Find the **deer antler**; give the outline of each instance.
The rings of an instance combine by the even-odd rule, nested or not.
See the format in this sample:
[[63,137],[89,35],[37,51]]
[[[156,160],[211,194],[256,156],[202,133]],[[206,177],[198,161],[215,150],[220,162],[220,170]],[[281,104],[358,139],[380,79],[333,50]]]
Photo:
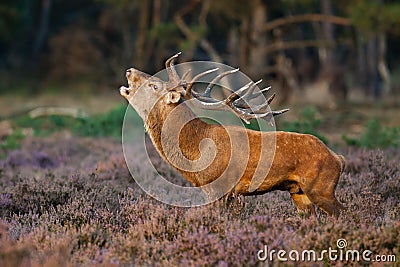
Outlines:
[[[250,100],[258,97],[269,90],[270,87],[254,92],[255,89],[262,80],[255,82],[251,82],[247,84],[235,91],[224,100],[219,100],[211,97],[211,93],[215,85],[225,76],[236,73],[240,69],[235,69],[223,72],[215,77],[208,85],[204,93],[201,94],[192,90],[194,85],[202,77],[218,70],[218,68],[207,70],[194,76],[190,82],[179,78],[174,66],[174,62],[180,53],[177,53],[166,61],[166,65],[171,85],[173,86],[168,90],[177,90],[180,86],[182,89],[178,90],[183,96],[187,100],[194,98],[198,100],[196,103],[202,108],[210,110],[224,110],[228,107],[233,111],[244,121],[249,124],[251,119],[257,119],[261,118],[269,122],[273,116],[279,115],[288,111],[290,109],[285,109],[277,111],[271,111],[267,109],[269,105],[275,97],[275,94],[268,98],[265,103],[255,106],[250,106],[248,102]],[[188,71],[184,76],[185,79],[188,75]]]
[[174,64],[176,59],[181,53],[182,52],[178,52],[167,60],[165,64],[166,66],[167,74],[168,72],[169,83],[174,84],[176,84],[180,82],[180,79],[178,74],[176,70],[175,69]]

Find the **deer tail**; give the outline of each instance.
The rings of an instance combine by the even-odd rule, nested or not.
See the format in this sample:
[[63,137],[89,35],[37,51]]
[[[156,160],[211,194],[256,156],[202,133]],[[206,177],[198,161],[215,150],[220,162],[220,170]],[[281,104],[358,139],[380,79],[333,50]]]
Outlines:
[[343,155],[338,155],[338,156],[340,163],[340,173],[344,173],[343,172],[346,166],[346,161]]

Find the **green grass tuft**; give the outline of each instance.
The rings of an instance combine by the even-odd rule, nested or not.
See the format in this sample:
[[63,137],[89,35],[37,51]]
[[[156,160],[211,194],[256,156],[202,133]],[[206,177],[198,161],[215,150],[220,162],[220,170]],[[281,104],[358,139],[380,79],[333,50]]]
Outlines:
[[347,145],[352,146],[362,147],[369,148],[382,148],[395,147],[399,146],[400,142],[400,127],[383,127],[378,119],[370,119],[366,124],[363,131],[362,135],[358,138],[350,138],[345,135],[342,136],[342,138],[346,143]]
[[7,151],[13,150],[19,148],[21,145],[21,140],[23,140],[25,136],[20,129],[16,131],[14,131],[11,135],[7,136],[4,140],[0,140],[0,159],[4,159],[6,156]]

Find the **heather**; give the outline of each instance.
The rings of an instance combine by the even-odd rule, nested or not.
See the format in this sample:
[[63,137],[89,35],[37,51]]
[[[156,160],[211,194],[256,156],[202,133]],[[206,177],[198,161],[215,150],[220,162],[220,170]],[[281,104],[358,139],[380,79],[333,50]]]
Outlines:
[[[126,167],[120,143],[112,138],[94,138],[67,136],[62,132],[46,137],[27,137],[21,141],[20,147],[7,152],[6,157],[0,161],[0,217],[0,266],[237,266],[263,266],[257,259],[256,253],[266,245],[272,248],[290,250],[312,249],[320,251],[330,246],[336,248],[336,239],[343,238],[347,239],[349,249],[369,249],[375,254],[394,254],[399,259],[400,223],[400,149],[393,147],[385,150],[360,148],[343,148],[341,152],[346,156],[348,164],[336,191],[337,198],[347,207],[347,212],[334,220],[318,210],[320,222],[298,216],[288,193],[278,191],[255,197],[236,197],[228,201],[221,200],[203,207],[189,208],[178,208],[161,203],[149,197],[135,184]],[[155,165],[169,180],[179,184],[186,184],[179,175],[160,159],[150,147],[150,154]],[[142,170],[139,159],[136,163],[141,173],[149,175],[153,170]],[[344,263],[324,261],[318,264],[340,265]],[[306,267],[308,263],[295,263]],[[274,262],[277,266],[286,264]]]
[[[382,266],[382,263],[330,261],[310,262],[258,262],[256,253],[266,245],[271,250],[313,250],[320,252],[329,248],[337,249],[337,239],[346,239],[350,250],[370,250],[375,255],[395,255],[398,261],[387,266],[400,266],[400,32],[400,0],[321,1],[203,0],[130,0],[1,0],[0,5],[0,266],[307,266]],[[182,99],[188,99],[188,86],[195,76],[200,80],[193,90],[201,94],[207,92],[217,83],[210,96],[220,99],[242,95],[242,101],[255,95],[239,91],[252,79],[263,92],[272,111],[291,109],[269,123],[281,131],[306,133],[316,136],[334,151],[345,156],[347,164],[336,189],[336,197],[348,209],[336,219],[317,209],[319,221],[298,214],[288,192],[276,191],[253,197],[234,197],[201,207],[181,208],[161,203],[144,192],[132,177],[140,178],[147,184],[157,175],[155,170],[143,164],[144,146],[159,174],[176,185],[191,186],[158,155],[150,143],[133,142],[129,167],[135,172],[129,173],[121,142],[135,140],[144,133],[143,121],[131,107],[132,117],[125,116],[127,103],[120,88],[128,85],[127,75],[130,68],[168,80],[162,73],[167,59],[179,52],[181,56],[175,62],[181,79],[169,90],[182,92]],[[223,76],[224,68],[199,79],[202,68],[188,68],[189,62],[216,62],[240,69],[239,73]],[[252,117],[268,110],[260,98],[253,101]],[[198,115],[208,123],[225,124],[216,120],[219,116],[206,116]],[[246,127],[256,130],[264,128],[253,119]],[[151,83],[146,85],[159,92],[166,87]],[[171,193],[168,188],[159,185],[153,191]],[[140,106],[151,103],[149,96],[143,96]],[[304,163],[308,158],[296,158],[293,152],[293,160]],[[199,84],[202,79],[212,82],[209,86]],[[238,98],[235,105],[248,109]],[[313,170],[325,164],[310,164]]]

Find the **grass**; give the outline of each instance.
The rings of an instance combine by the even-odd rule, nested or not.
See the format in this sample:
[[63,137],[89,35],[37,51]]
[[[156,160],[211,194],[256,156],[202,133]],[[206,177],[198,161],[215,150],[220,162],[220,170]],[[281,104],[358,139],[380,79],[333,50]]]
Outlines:
[[343,134],[343,139],[347,145],[352,146],[370,148],[384,148],[395,147],[399,146],[400,142],[400,127],[386,127],[382,125],[378,119],[370,119],[366,124],[363,132],[359,138],[350,138]]
[[27,115],[25,115],[15,120],[14,124],[18,128],[32,128],[36,136],[48,136],[53,133],[63,130],[70,130],[74,135],[81,136],[99,137],[110,136],[117,138],[121,138],[121,128],[126,109],[126,105],[120,105],[105,113],[91,116],[86,118],[75,118],[67,116],[57,115],[52,115],[44,117],[32,118]]
[[[68,116],[58,115],[53,115],[35,118],[31,118],[28,114],[23,115],[15,119],[11,122],[12,126],[16,129],[12,134],[5,137],[4,140],[0,140],[0,158],[5,158],[8,152],[20,147],[22,140],[26,137],[23,133],[23,129],[32,129],[35,136],[42,137],[47,137],[57,132],[64,131],[70,131],[74,136],[93,137],[111,137],[120,140],[121,136],[123,120],[125,115],[126,107],[125,105],[120,105],[105,113],[83,118],[76,118]],[[139,120],[137,116],[132,119]]]
[[14,150],[20,147],[21,143],[25,136],[22,132],[21,130],[16,130],[18,131],[15,131],[11,134],[5,137],[4,140],[0,141],[0,159],[5,159],[7,155],[7,153],[5,152],[9,151]]

